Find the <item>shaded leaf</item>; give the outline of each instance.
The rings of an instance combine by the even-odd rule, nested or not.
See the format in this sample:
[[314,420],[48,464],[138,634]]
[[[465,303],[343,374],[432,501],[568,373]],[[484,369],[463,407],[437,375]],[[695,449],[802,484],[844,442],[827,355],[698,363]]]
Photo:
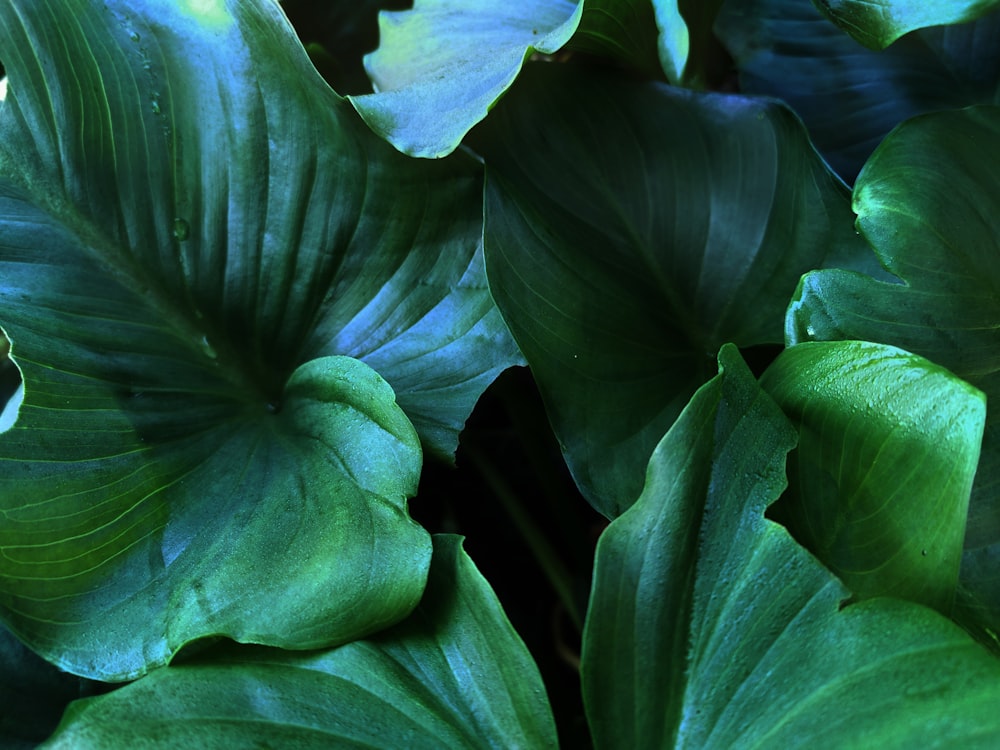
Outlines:
[[672,747],[902,747],[923,744],[930,737],[942,746],[989,746],[1000,740],[1000,720],[991,708],[1000,698],[1000,664],[950,621],[919,604],[879,598],[841,608],[848,591],[763,511],[784,489],[784,456],[794,443],[794,431],[774,402],[757,385],[733,347],[725,347],[719,354],[720,374],[701,389],[653,453],[640,500],[610,525],[599,542],[590,610],[585,631],[582,674],[588,716],[597,748]]
[[205,662],[164,668],[109,695],[73,705],[47,747],[82,749],[125,746],[226,748],[252,746],[287,747],[449,748],[556,747],[555,728],[537,667],[507,620],[493,592],[461,548],[458,537],[435,537],[433,558],[425,596],[408,620],[376,636],[328,651],[298,654],[271,649],[245,647],[224,652]]
[[218,634],[292,648],[318,647],[364,635],[399,620],[415,606],[423,589],[430,552],[430,536],[407,516],[406,498],[415,492],[422,459],[417,428],[428,450],[448,457],[472,405],[496,373],[519,358],[486,289],[481,246],[481,180],[477,163],[462,158],[431,164],[405,159],[370,133],[350,106],[319,79],[279,9],[273,2],[11,2],[0,5],[0,52],[11,81],[0,115],[0,316],[26,387],[16,424],[0,437],[0,600],[5,621],[36,650],[68,670],[105,679],[125,679],[163,662],[193,638]]
[[486,237],[487,265],[493,294],[534,373],[573,475],[586,497],[604,514],[615,517],[639,495],[642,471],[656,443],[697,388],[710,376],[713,353],[728,340],[743,346],[781,342],[781,319],[801,273],[826,264],[866,264],[855,252],[863,249],[851,231],[846,191],[812,149],[797,118],[777,103],[734,96],[700,94],[655,84],[641,84],[565,66],[539,65],[524,73],[523,80],[470,141],[487,162]]
[[859,597],[891,596],[920,602],[949,615],[957,586],[969,498],[979,456],[986,410],[984,394],[935,364],[894,347],[849,341],[800,344],[784,351],[762,377],[761,383],[799,430],[799,444],[789,463],[790,487],[780,504],[779,520]]
[[811,3],[794,0],[730,0],[724,4],[715,29],[735,59],[740,75],[741,91],[776,96],[788,102],[804,120],[818,148],[842,177],[852,182],[870,154],[890,130],[903,121],[921,113],[976,104],[1000,102],[1000,49],[995,42],[1000,31],[1000,13],[994,12],[973,23],[924,29],[908,35],[883,52],[865,49],[826,20]]
[[974,20],[1000,5],[996,0],[813,0],[815,5],[823,11],[830,19],[859,42],[874,49],[880,49],[886,47],[908,32],[925,27],[953,24]]
[[1000,581],[992,564],[1000,551],[1000,414],[993,406],[1000,395],[1000,342],[995,331],[1000,309],[996,291],[1000,286],[1000,205],[995,188],[1000,162],[1000,108],[985,106],[957,112],[931,114],[906,122],[881,145],[858,178],[854,198],[858,230],[869,240],[888,270],[906,283],[889,285],[862,275],[830,270],[806,275],[789,309],[786,334],[790,343],[813,340],[862,339],[890,344],[926,357],[983,390],[989,403],[983,447],[970,506],[962,578],[992,628],[1000,628]]

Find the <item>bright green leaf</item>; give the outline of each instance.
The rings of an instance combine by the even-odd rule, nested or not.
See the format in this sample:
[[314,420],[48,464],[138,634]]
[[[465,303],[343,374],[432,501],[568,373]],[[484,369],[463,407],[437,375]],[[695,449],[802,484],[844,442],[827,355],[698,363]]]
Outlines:
[[794,0],[730,0],[724,4],[715,29],[734,58],[739,71],[741,91],[779,97],[789,103],[804,120],[817,147],[841,176],[852,183],[866,160],[888,132],[904,120],[929,111],[1000,102],[1000,45],[995,44],[1000,32],[1000,12],[994,12],[970,24],[920,29],[881,52],[865,49],[828,22],[811,3]]
[[584,697],[596,748],[741,747],[781,748],[912,747],[932,741],[943,747],[991,747],[1000,741],[1000,664],[952,623],[928,608],[901,600],[876,599],[841,608],[849,592],[777,524],[763,517],[765,509],[783,490],[785,453],[794,445],[794,431],[775,403],[760,389],[732,346],[720,351],[720,374],[701,389],[654,452],[640,500],[610,525],[600,540],[583,647]]
[[883,49],[908,32],[925,27],[955,24],[973,20],[1000,6],[999,0],[813,0],[814,4],[836,24],[858,41],[873,49]]
[[130,677],[165,661],[187,641],[214,634],[293,648],[318,647],[364,635],[403,618],[420,599],[430,555],[430,537],[406,515],[406,498],[415,492],[422,458],[415,426],[428,450],[447,457],[474,402],[496,374],[519,357],[488,294],[483,266],[480,167],[465,157],[430,163],[405,159],[376,137],[316,74],[276,4],[260,1],[18,2],[0,3],[0,54],[11,83],[0,113],[0,318],[26,386],[15,425],[0,436],[0,607],[9,626],[39,652],[68,670],[109,680]]
[[253,746],[311,748],[348,747],[383,748],[555,748],[555,727],[538,670],[506,618],[495,596],[454,537],[437,537],[425,598],[406,621],[368,640],[357,641],[329,651],[299,654],[264,648],[237,648],[199,663],[167,667],[111,694],[73,705],[47,748],[98,749],[123,747],[224,749]]
[[886,345],[850,342],[807,343],[784,350],[760,382],[800,431],[798,448],[789,462],[790,490],[782,500],[780,520],[859,597],[892,596],[916,601],[950,614],[958,579],[969,498],[980,450],[986,411],[984,394],[942,368],[922,358]]
[[788,311],[787,330],[788,341],[861,339],[894,345],[940,364],[985,392],[989,404],[984,441],[970,506],[962,582],[971,592],[984,619],[1000,629],[1000,583],[994,563],[1000,553],[1000,413],[994,406],[1000,395],[1000,341],[996,332],[1000,303],[996,291],[1000,286],[1000,201],[996,189],[996,174],[1000,173],[1000,108],[985,106],[962,111],[927,115],[905,123],[878,148],[857,181],[854,198],[858,230],[869,240],[888,270],[906,282],[902,284],[883,283],[859,274],[829,270],[806,275]]
[[811,268],[841,263],[863,245],[851,232],[846,190],[815,154],[796,116],[777,103],[734,96],[700,94],[656,84],[642,84],[563,66],[539,65],[525,71],[519,84],[470,141],[488,163],[486,250],[491,289],[538,382],[573,475],[586,497],[604,514],[615,517],[640,494],[642,470],[652,450],[696,389],[711,376],[714,352],[728,340],[745,347],[782,341],[781,318],[800,275]]

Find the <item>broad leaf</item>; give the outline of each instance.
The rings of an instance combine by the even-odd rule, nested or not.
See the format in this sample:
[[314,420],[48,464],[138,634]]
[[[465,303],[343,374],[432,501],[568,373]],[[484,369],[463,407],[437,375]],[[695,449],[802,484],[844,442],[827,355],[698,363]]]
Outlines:
[[984,394],[933,363],[890,346],[850,341],[804,344],[785,350],[763,376],[761,383],[799,430],[799,442],[789,466],[790,490],[782,500],[779,520],[859,597],[891,596],[918,601],[949,615],[957,586],[970,492],[977,465],[986,412]]
[[380,14],[380,47],[365,60],[376,93],[350,99],[370,127],[403,152],[420,157],[438,157],[451,153],[514,83],[524,62],[535,53],[552,54],[564,48],[609,57],[649,77],[662,78],[661,60],[669,78],[682,73],[687,51],[686,32],[673,1],[623,0],[524,0],[516,3],[497,0],[416,0],[413,10]]
[[595,575],[583,646],[584,697],[596,748],[741,747],[906,747],[924,744],[929,736],[942,745],[987,747],[1000,741],[1000,716],[992,709],[1000,698],[1000,664],[950,621],[920,605],[892,599],[875,599],[841,608],[849,591],[791,538],[784,528],[764,517],[765,507],[783,491],[785,453],[794,445],[794,431],[775,403],[760,389],[732,346],[720,351],[720,374],[701,389],[652,455],[642,497],[607,529],[598,545]]
[[573,475],[586,497],[605,515],[619,515],[640,493],[642,471],[654,447],[696,389],[710,376],[713,353],[728,340],[743,346],[781,342],[781,318],[801,273],[829,263],[840,264],[862,245],[852,233],[846,191],[812,149],[796,116],[777,103],[734,96],[700,94],[656,84],[640,84],[564,66],[540,65],[533,68],[470,141],[487,162],[486,237],[487,267],[494,296],[535,375]]
[[513,3],[502,0],[415,0],[413,10],[380,14],[380,42],[377,51],[365,59],[376,93],[350,99],[370,127],[406,154],[424,157],[438,157],[453,152],[467,132],[482,119],[516,78],[524,61],[535,51],[550,54],[563,47],[578,28],[585,3],[575,4],[569,0],[533,0]]
[[323,652],[299,654],[264,648],[237,648],[200,663],[166,667],[109,695],[72,705],[47,748],[100,749],[124,746],[226,748],[253,746],[311,748],[348,747],[385,748],[543,748],[556,746],[555,727],[537,668],[503,613],[493,592],[453,537],[436,537],[426,595],[409,619],[375,637]]
[[882,53],[865,49],[826,20],[811,3],[798,0],[730,0],[724,4],[716,28],[739,68],[741,91],[776,96],[788,102],[804,120],[816,145],[843,178],[852,182],[870,154],[889,131],[903,121],[921,113],[976,104],[1000,102],[1000,47],[995,43],[1000,31],[1000,13],[994,12],[971,24],[923,29],[907,36]]
[[431,550],[429,536],[406,516],[406,498],[415,492],[422,455],[411,417],[429,450],[448,456],[475,400],[497,372],[517,357],[486,289],[481,252],[481,182],[475,162],[458,158],[434,164],[406,160],[370,133],[351,108],[320,80],[274,2],[25,2],[0,3],[0,53],[11,83],[0,113],[0,319],[26,385],[16,424],[0,437],[0,606],[9,626],[43,655],[71,671],[113,680],[130,677],[165,661],[186,642],[211,633],[293,648],[326,646],[387,626],[409,613],[422,592]]
[[883,283],[859,274],[825,270],[805,276],[789,310],[787,333],[789,343],[812,340],[862,339],[890,344],[923,356],[947,368],[985,392],[989,404],[984,441],[971,502],[962,579],[982,605],[993,628],[1000,627],[1000,583],[992,563],[1000,553],[1000,414],[994,406],[1000,395],[1000,342],[995,331],[1000,309],[996,291],[1000,286],[1000,201],[996,189],[996,175],[1000,170],[1000,107],[978,107],[959,112],[932,114],[907,122],[892,134],[872,157],[857,181],[854,198],[858,230],[870,241],[887,269],[904,280],[904,284]]
[[974,20],[1000,5],[996,0],[813,0],[814,4],[819,8],[835,23],[859,42],[874,49],[880,49],[886,47],[908,32],[925,27],[953,24]]

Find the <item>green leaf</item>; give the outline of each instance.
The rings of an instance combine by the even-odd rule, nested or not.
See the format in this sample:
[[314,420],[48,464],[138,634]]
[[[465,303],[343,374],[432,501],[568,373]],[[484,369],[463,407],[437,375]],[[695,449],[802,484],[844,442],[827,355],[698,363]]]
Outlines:
[[422,157],[439,157],[452,152],[471,128],[482,119],[515,80],[524,61],[535,51],[551,55],[565,45],[578,27],[585,6],[566,0],[536,0],[512,3],[505,0],[416,0],[413,10],[380,14],[380,47],[366,58],[366,67],[374,85],[376,94],[350,98],[352,103],[371,128],[404,153]]
[[970,506],[962,580],[982,609],[981,615],[996,630],[1000,625],[1000,582],[991,563],[1000,553],[1000,415],[993,405],[1000,396],[1000,348],[995,331],[1000,309],[996,293],[1000,280],[996,259],[1000,251],[1000,206],[994,177],[1000,169],[1000,108],[982,106],[961,111],[927,115],[904,123],[878,148],[857,181],[854,198],[858,230],[869,240],[886,268],[906,283],[883,283],[859,274],[830,270],[805,275],[788,312],[787,329],[789,344],[811,340],[861,339],[894,345],[932,360],[984,391],[989,405],[982,451]]
[[1000,740],[1000,717],[991,709],[1000,699],[1000,664],[952,623],[928,608],[901,600],[875,599],[841,608],[848,591],[777,524],[763,517],[765,508],[783,491],[785,453],[794,445],[795,433],[774,402],[760,389],[732,346],[719,354],[720,374],[701,389],[652,455],[642,497],[607,528],[598,545],[594,582],[584,638],[582,670],[585,704],[597,748],[736,747],[904,747],[925,744],[929,738],[944,747],[988,747]]
[[828,22],[811,3],[794,0],[731,0],[724,5],[715,28],[738,65],[741,91],[779,97],[789,103],[805,122],[816,145],[840,175],[851,183],[880,141],[899,123],[924,112],[1000,101],[1000,47],[994,43],[1000,33],[1000,12],[994,12],[970,24],[929,28],[912,33],[882,52],[865,49]]
[[908,32],[925,27],[962,23],[978,18],[1000,5],[996,0],[813,0],[814,4],[835,23],[859,42],[873,49],[883,49]]
[[99,684],[62,672],[26,648],[9,630],[0,625],[0,707],[0,745],[7,750],[31,750],[48,737],[56,727],[65,708],[71,701],[94,694]]
[[523,80],[470,141],[487,161],[486,237],[487,267],[494,296],[537,379],[551,420],[577,484],[598,510],[613,518],[631,503],[640,492],[642,471],[657,442],[698,387],[711,376],[714,353],[727,340],[743,346],[781,342],[784,308],[802,272],[827,264],[862,263],[848,258],[863,245],[851,232],[846,190],[815,154],[796,116],[777,103],[732,96],[703,94],[560,66],[540,65],[525,71]]
[[612,58],[648,77],[662,78],[661,59],[668,78],[683,71],[687,32],[672,2],[656,2],[652,7],[647,0],[537,0],[514,2],[499,0],[416,0],[412,10],[380,13],[380,46],[366,58],[366,67],[375,87],[375,94],[351,97],[351,101],[371,128],[406,154],[432,158],[450,154],[475,125],[483,119],[519,76],[523,63],[536,53],[550,55],[564,48]]
[[799,430],[799,442],[789,466],[790,488],[781,502],[779,520],[860,598],[887,596],[913,600],[950,614],[957,585],[969,498],[979,456],[987,407],[982,393],[937,365],[891,346],[849,341],[800,344],[784,351],[762,377],[761,383]]
[[405,616],[421,597],[430,555],[430,537],[406,515],[406,498],[416,491],[422,452],[411,418],[429,452],[450,456],[463,422],[487,383],[518,356],[486,288],[482,251],[481,169],[466,157],[430,163],[405,159],[376,137],[319,78],[276,4],[264,0],[235,4],[206,0],[91,3],[76,1],[0,3],[0,53],[11,83],[0,113],[0,319],[26,386],[15,425],[0,436],[0,606],[6,623],[33,648],[68,670],[105,679],[126,679],[167,661],[184,643],[209,634],[294,648],[328,646],[387,626]]
[[111,694],[73,705],[47,747],[80,750],[123,746],[225,748],[254,746],[310,748],[349,747],[384,748],[543,748],[556,746],[555,727],[538,670],[501,608],[493,592],[461,548],[457,537],[435,537],[433,558],[425,596],[409,619],[377,636],[323,652],[297,654],[273,649],[242,647],[198,663],[166,667]]

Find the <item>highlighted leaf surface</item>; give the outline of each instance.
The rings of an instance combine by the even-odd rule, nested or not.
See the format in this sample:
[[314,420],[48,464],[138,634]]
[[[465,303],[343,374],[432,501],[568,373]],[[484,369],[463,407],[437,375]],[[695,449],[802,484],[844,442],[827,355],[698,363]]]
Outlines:
[[908,32],[926,27],[960,23],[974,20],[1000,5],[996,0],[813,0],[815,4],[834,22],[859,42],[875,49],[884,48]]
[[500,607],[496,597],[454,537],[435,537],[433,560],[424,599],[406,621],[376,636],[327,651],[301,654],[271,649],[245,647],[217,654],[206,663],[167,667],[111,694],[73,705],[47,747],[80,750],[139,744],[151,748],[197,747],[221,749],[250,746],[313,748],[346,747],[387,748],[556,748],[555,727],[537,668]]
[[105,679],[126,679],[164,662],[187,641],[214,634],[294,648],[325,646],[384,627],[404,616],[420,599],[430,554],[429,536],[406,516],[406,498],[416,490],[423,446],[444,456],[454,451],[458,430],[484,387],[516,355],[486,289],[481,257],[481,179],[472,160],[456,159],[434,164],[407,161],[371,134],[348,105],[320,80],[274,2],[169,2],[11,2],[0,5],[0,51],[11,85],[0,110],[0,318],[26,385],[16,424],[0,437],[0,609],[13,631],[65,669]]
[[1000,698],[1000,663],[954,624],[927,607],[899,600],[874,599],[840,608],[850,592],[763,512],[783,491],[785,454],[795,444],[794,430],[773,401],[761,390],[733,347],[720,351],[720,374],[701,389],[653,453],[640,500],[609,526],[599,543],[583,652],[584,697],[596,748],[793,747],[797,748],[906,747],[933,739],[943,746],[988,747],[1000,740],[1000,719],[991,708]]

